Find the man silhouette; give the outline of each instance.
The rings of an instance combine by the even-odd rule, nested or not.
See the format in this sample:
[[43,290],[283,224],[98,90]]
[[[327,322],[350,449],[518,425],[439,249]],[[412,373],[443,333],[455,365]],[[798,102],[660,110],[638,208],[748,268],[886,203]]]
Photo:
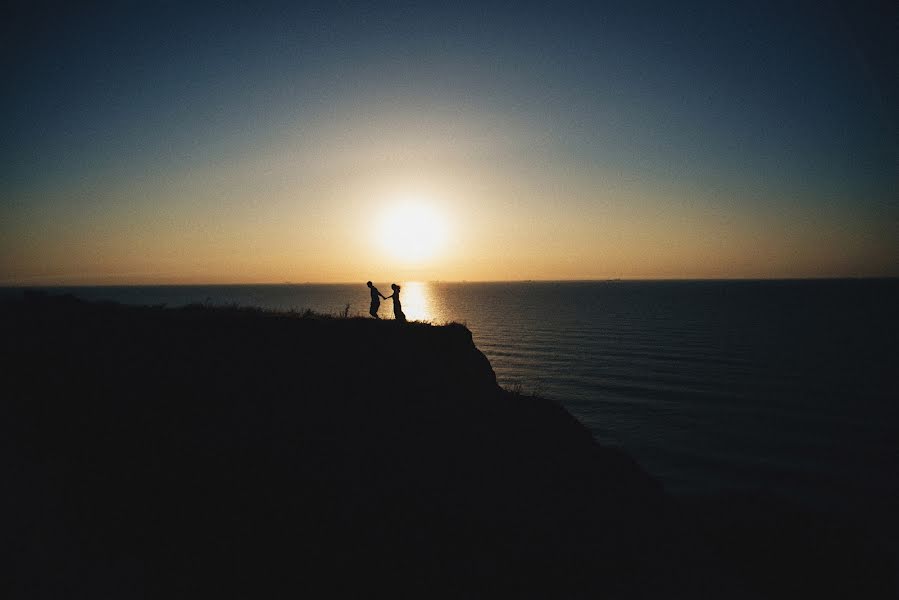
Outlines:
[[370,289],[371,297],[370,313],[373,318],[379,319],[377,312],[379,308],[381,298],[386,299],[372,283],[371,281],[367,281],[367,285]]

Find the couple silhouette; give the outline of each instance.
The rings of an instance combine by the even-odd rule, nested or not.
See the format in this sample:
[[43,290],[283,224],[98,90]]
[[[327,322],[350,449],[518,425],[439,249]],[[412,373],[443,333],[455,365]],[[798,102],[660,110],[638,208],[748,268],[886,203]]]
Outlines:
[[406,322],[406,317],[402,310],[400,299],[400,286],[394,283],[390,285],[394,293],[390,296],[385,296],[373,285],[371,281],[367,281],[367,285],[370,290],[371,298],[370,315],[376,319],[381,319],[378,315],[378,311],[380,304],[380,299],[393,299],[393,307],[395,320]]

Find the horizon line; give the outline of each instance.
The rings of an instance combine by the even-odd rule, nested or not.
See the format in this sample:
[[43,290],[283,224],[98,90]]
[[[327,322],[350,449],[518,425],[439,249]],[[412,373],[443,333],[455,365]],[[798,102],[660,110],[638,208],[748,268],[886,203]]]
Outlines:
[[[866,276],[822,276],[788,277],[683,277],[631,278],[627,277],[601,278],[544,279],[540,278],[522,279],[445,279],[423,280],[402,280],[404,284],[415,283],[450,283],[454,284],[481,283],[605,283],[628,282],[748,282],[828,281],[867,280],[886,280],[899,279],[899,275],[892,275]],[[365,283],[367,279],[356,281],[271,281],[243,282],[139,283],[54,283],[42,284],[0,283],[0,288],[67,288],[90,287],[213,287],[240,286],[339,285],[356,285]]]

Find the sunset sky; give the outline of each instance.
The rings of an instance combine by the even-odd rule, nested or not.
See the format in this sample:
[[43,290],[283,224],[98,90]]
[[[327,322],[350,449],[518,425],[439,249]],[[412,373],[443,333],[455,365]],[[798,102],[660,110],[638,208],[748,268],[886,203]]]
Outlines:
[[485,3],[397,4],[215,4],[167,2],[70,3],[14,2],[1,27],[4,75],[0,142],[0,285],[557,279],[899,276],[899,165],[896,15],[861,11],[855,2],[637,2],[573,4]]

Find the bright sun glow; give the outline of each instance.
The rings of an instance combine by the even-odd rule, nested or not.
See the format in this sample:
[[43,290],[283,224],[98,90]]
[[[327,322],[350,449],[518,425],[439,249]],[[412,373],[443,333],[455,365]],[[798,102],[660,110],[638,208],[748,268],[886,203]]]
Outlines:
[[379,241],[392,256],[407,262],[420,262],[435,256],[443,245],[446,234],[446,223],[443,217],[430,206],[419,202],[406,202],[390,208],[383,214],[378,231]]

